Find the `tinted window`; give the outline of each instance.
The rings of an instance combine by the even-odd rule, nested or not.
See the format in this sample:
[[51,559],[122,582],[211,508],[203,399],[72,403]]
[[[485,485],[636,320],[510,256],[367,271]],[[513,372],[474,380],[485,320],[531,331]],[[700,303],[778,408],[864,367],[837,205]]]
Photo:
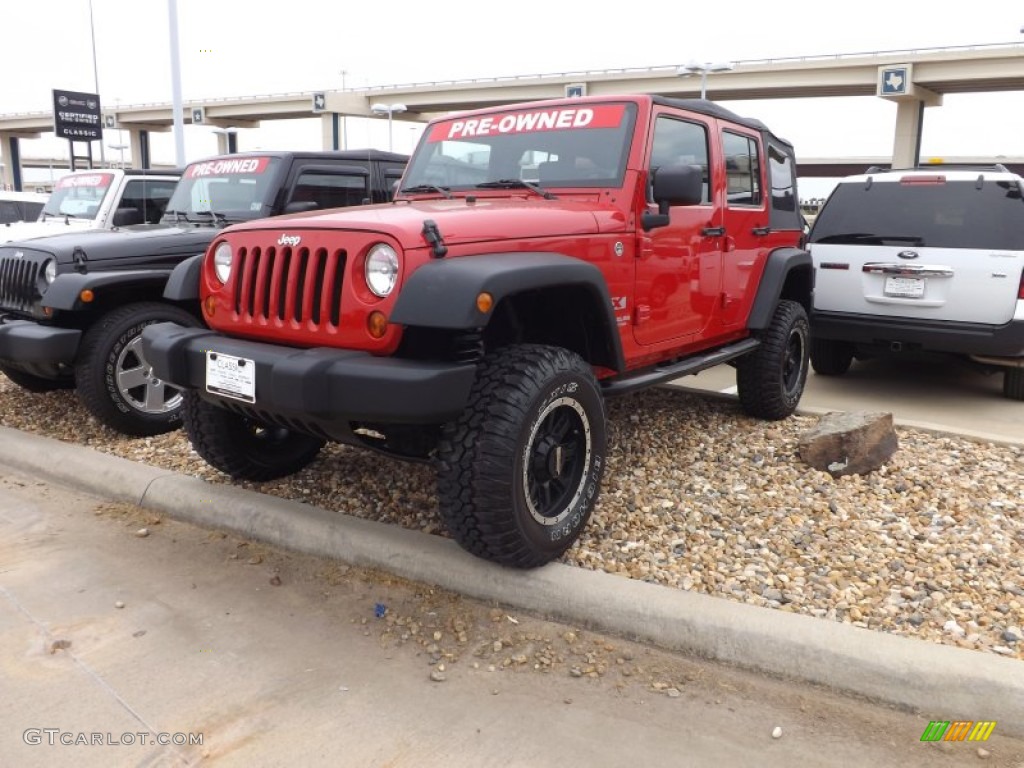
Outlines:
[[656,123],[652,149],[651,164],[652,178],[658,167],[665,165],[695,165],[701,167],[703,180],[702,202],[706,203],[710,202],[709,191],[709,169],[708,133],[705,125],[666,117],[659,117]]
[[797,212],[796,178],[795,167],[792,156],[775,146],[770,145],[768,153],[769,159],[769,174],[771,189],[772,208],[776,211]]
[[760,167],[757,142],[752,138],[728,132],[723,132],[723,145],[725,156],[727,179],[727,199],[730,206],[748,205],[759,206],[762,201],[760,177]]
[[974,180],[937,183],[843,183],[838,186],[816,219],[810,242],[837,242],[892,245],[909,244],[924,247],[1024,250],[1024,206],[1020,188],[1016,183],[987,181],[979,188]]
[[130,181],[126,184],[118,210],[135,209],[138,213],[138,223],[158,223],[175,188],[176,182],[159,180],[138,179]]
[[295,203],[315,203],[317,209],[322,209],[353,206],[365,203],[370,196],[368,185],[368,177],[364,175],[342,174],[335,174],[323,171],[306,170],[301,172],[297,180],[290,202]]
[[18,204],[12,201],[6,201],[0,200],[0,224],[12,223],[22,220],[22,216]]

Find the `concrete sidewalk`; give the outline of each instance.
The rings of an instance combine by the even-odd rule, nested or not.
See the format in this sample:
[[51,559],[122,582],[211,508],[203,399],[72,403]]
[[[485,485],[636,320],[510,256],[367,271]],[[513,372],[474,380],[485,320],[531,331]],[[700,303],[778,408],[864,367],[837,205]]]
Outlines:
[[781,612],[559,564],[525,572],[502,568],[468,555],[451,540],[356,518],[226,485],[216,485],[51,439],[0,427],[0,464],[111,499],[132,502],[178,519],[227,530],[285,548],[383,570],[470,596],[775,676],[808,682],[914,710],[942,714],[943,719],[997,720],[1002,734],[1024,736],[1024,666],[1017,660],[895,636],[800,615]]

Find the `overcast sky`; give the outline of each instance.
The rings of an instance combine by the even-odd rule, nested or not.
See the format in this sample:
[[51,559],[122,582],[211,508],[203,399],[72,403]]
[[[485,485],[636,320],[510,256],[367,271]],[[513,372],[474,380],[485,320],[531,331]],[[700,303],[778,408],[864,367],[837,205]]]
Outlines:
[[[825,0],[809,3],[659,1],[619,7],[582,0],[517,0],[508,4],[454,0],[363,2],[340,0],[177,0],[183,98],[194,99],[341,88],[343,82],[351,88],[444,80],[712,62],[1023,42],[1024,4],[1018,0],[903,2],[869,0],[840,4]],[[0,86],[0,113],[50,110],[52,88],[93,92],[95,88],[88,0],[17,1],[5,4],[2,48],[7,71]],[[167,0],[92,0],[99,88],[103,106],[171,101]],[[734,110],[763,120],[796,145],[798,157],[891,155],[896,106],[875,97],[724,103]],[[947,96],[944,106],[926,110],[922,155],[1024,156],[1024,92]],[[320,148],[320,130],[317,121],[281,121],[239,134],[240,149]],[[350,121],[349,146],[387,147],[386,121]],[[186,129],[186,153],[190,161],[216,152],[215,138],[208,128]],[[394,150],[409,152],[419,130],[395,121]],[[67,153],[59,142],[22,142],[24,156]],[[155,160],[174,161],[173,139],[169,133],[153,138]]]

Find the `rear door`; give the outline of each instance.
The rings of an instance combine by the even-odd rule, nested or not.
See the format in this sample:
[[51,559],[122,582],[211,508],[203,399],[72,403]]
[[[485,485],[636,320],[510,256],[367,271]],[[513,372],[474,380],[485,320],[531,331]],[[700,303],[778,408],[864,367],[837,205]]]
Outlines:
[[815,310],[822,311],[1000,325],[1010,321],[1015,310],[1024,262],[1024,205],[1019,184],[1011,177],[957,173],[913,174],[840,183],[820,213],[811,236],[810,248],[816,269]]

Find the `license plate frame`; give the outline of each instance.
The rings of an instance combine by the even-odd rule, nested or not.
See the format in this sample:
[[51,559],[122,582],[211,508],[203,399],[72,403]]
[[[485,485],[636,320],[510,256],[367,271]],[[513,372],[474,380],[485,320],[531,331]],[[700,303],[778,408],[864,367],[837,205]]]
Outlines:
[[904,298],[920,298],[924,296],[925,290],[925,279],[920,277],[886,276],[883,291],[886,296]]
[[206,391],[216,395],[238,400],[252,404],[255,400],[256,366],[254,360],[230,355],[212,350],[206,350]]

